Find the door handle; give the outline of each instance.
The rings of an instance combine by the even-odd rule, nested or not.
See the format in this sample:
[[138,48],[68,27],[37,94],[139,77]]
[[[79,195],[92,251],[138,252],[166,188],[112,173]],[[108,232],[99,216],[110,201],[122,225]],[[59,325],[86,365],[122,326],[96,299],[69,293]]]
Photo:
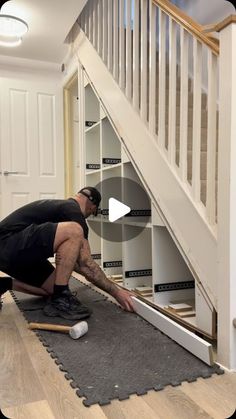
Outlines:
[[19,172],[15,171],[9,171],[5,170],[7,171],[3,171],[3,175],[6,176],[13,174],[19,174]]

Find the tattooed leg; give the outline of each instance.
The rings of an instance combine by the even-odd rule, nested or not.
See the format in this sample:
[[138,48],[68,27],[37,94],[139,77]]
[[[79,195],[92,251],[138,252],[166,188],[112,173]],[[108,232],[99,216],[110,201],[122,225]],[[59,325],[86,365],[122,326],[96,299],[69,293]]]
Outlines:
[[55,285],[64,285],[68,284],[71,275],[74,269],[75,263],[78,258],[84,237],[82,227],[78,223],[72,222],[63,222],[58,224],[54,244],[54,250],[56,254],[55,263],[56,261],[55,278]]

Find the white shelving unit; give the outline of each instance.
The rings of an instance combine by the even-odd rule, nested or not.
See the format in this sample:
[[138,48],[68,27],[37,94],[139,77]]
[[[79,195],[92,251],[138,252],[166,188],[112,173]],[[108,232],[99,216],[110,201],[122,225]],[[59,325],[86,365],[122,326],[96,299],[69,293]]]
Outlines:
[[[81,167],[88,186],[95,186],[100,185],[102,197],[101,206],[101,214],[88,220],[90,231],[89,240],[92,254],[104,270],[107,276],[110,276],[121,285],[129,289],[135,290],[150,304],[188,328],[211,337],[216,337],[215,313],[203,295],[201,288],[196,283],[189,269],[175,243],[164,225],[160,215],[145,190],[140,203],[140,196],[132,186],[132,183],[143,185],[126,151],[112,122],[103,107],[92,86],[86,80],[84,90],[84,99],[85,109],[81,114],[85,116],[84,131],[84,142],[83,146],[84,154],[82,161],[86,161],[86,167]],[[108,219],[108,200],[112,196],[134,209],[139,208],[145,209],[146,216],[137,213],[112,223]],[[119,178],[120,182],[114,191],[106,180],[112,178]],[[132,182],[121,182],[124,178],[128,179]],[[100,237],[113,237],[114,241]]]

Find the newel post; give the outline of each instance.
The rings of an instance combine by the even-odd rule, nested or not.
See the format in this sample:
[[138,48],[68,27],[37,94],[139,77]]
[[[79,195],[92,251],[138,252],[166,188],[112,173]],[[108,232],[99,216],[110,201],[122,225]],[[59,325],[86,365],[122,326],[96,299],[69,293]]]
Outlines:
[[218,168],[218,276],[217,280],[218,286],[217,290],[218,300],[218,349],[217,362],[229,369],[236,370],[236,330],[233,324],[233,319],[236,318],[236,16],[232,16],[220,24],[218,29],[220,36],[219,79],[219,131]]

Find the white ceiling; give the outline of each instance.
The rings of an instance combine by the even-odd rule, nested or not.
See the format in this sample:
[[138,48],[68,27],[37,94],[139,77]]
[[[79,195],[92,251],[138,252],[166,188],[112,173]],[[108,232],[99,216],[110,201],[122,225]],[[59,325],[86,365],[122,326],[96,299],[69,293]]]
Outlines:
[[2,6],[1,13],[14,15],[24,20],[28,23],[29,29],[28,33],[23,37],[21,46],[12,48],[0,47],[0,55],[5,56],[22,58],[49,62],[54,63],[62,63],[63,59],[67,53],[68,47],[64,42],[67,35],[75,22],[87,0],[10,0]]

